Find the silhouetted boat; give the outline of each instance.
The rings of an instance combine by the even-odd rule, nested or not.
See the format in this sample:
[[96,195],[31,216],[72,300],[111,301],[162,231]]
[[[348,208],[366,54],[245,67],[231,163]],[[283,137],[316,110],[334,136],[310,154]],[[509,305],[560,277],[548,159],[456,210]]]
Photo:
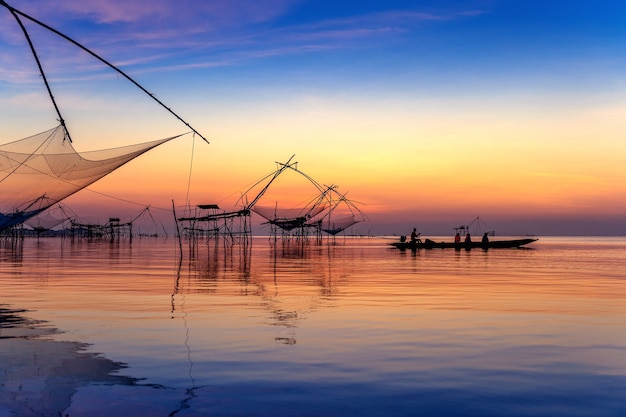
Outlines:
[[489,249],[512,248],[519,248],[523,246],[539,240],[535,238],[522,238],[524,239],[498,240],[485,242],[479,241],[473,241],[468,243],[464,242],[457,243],[451,242],[436,242],[430,239],[425,239],[422,243],[422,241],[413,242],[409,241],[401,241],[389,243],[390,245],[401,250],[412,249],[459,249]]

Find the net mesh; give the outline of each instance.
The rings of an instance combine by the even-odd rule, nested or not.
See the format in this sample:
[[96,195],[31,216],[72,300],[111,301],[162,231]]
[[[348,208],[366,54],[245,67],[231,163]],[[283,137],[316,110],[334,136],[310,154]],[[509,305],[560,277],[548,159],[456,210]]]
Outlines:
[[34,230],[42,232],[43,231],[49,231],[67,221],[71,218],[57,205],[52,207],[36,216],[31,218],[27,219],[24,223],[29,226]]
[[326,205],[321,205],[299,208],[283,208],[268,206],[255,205],[252,209],[255,213],[259,214],[269,222],[285,230],[292,230],[298,227],[305,227],[313,224],[312,220],[326,209]]
[[328,234],[335,235],[345,230],[355,224],[360,222],[361,220],[357,219],[354,215],[350,215],[345,217],[340,218],[336,218],[329,216],[321,222],[321,229]]
[[40,213],[56,203],[93,183],[128,162],[149,150],[173,139],[177,136],[129,146],[78,153],[66,138],[64,127],[60,125],[55,128],[23,139],[0,146],[0,226],[0,230],[15,226]]

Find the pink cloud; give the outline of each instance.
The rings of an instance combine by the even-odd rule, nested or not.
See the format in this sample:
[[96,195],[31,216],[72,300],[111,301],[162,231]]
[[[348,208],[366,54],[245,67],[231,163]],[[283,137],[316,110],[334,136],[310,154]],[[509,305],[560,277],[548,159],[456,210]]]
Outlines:
[[77,0],[51,3],[43,0],[34,0],[23,6],[26,12],[31,12],[39,16],[52,16],[56,19],[87,19],[106,24],[117,23],[137,23],[141,24],[150,22],[161,21],[176,25],[181,25],[203,20],[206,26],[218,25],[240,25],[271,20],[284,13],[294,2],[293,0],[266,0],[262,2],[251,2],[247,0],[212,1],[194,0],[152,0],[148,2],[144,0]]

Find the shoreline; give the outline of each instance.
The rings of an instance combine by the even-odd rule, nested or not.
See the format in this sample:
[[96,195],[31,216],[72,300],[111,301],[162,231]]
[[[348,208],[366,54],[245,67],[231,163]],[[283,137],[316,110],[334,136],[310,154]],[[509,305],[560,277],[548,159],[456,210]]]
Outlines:
[[45,337],[63,333],[58,329],[48,326],[46,322],[28,318],[24,315],[30,310],[9,308],[5,305],[0,304],[0,361],[2,368],[0,375],[0,415],[63,415],[63,411],[70,407],[73,395],[82,387],[95,383],[135,385],[137,379],[113,374],[125,368],[125,364],[106,359],[100,354],[87,351],[89,344],[79,342],[51,340]]

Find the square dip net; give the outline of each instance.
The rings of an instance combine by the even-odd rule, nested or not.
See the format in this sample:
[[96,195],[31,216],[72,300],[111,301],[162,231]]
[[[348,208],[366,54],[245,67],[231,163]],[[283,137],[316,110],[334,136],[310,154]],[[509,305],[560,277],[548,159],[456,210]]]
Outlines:
[[180,136],[180,135],[158,140],[122,147],[78,153],[67,138],[65,128],[60,125],[55,128],[35,135],[0,146],[0,211],[0,231],[20,224],[45,210],[56,203],[88,186],[121,166],[153,148]]

